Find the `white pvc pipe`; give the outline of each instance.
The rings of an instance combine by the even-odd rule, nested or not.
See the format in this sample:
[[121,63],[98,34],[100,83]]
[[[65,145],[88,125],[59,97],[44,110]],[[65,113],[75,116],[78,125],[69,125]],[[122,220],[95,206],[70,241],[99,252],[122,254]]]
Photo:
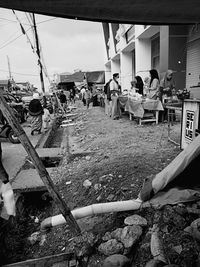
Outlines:
[[[103,203],[95,204],[88,206],[76,209],[71,211],[72,214],[75,219],[78,219],[97,214],[107,213],[111,212],[115,212],[133,210],[138,210],[141,206],[142,202],[139,198],[134,200],[120,201],[115,202]],[[54,226],[60,225],[66,223],[66,221],[62,214],[47,218],[41,222],[41,230],[45,230],[46,228],[50,228]]]

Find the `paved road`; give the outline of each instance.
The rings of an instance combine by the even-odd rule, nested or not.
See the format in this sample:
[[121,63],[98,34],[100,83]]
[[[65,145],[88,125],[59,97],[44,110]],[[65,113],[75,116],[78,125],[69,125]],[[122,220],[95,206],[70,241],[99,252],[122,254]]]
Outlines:
[[[23,164],[27,155],[27,153],[22,145],[23,144],[13,144],[9,142],[3,141],[1,139],[2,144],[3,158],[3,164],[5,168],[9,175],[11,182]],[[26,133],[34,147],[36,145],[41,135],[37,135],[31,136],[30,131],[31,133],[31,131],[30,127],[25,126],[23,127]]]

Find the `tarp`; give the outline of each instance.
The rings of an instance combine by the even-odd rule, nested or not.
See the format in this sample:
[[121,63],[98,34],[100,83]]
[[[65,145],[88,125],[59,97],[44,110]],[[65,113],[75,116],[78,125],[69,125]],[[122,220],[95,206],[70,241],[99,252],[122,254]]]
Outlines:
[[22,0],[0,0],[0,7],[47,15],[58,17],[96,21],[120,23],[141,24],[194,24],[200,22],[200,7],[199,0],[122,0],[47,0],[36,0],[32,1]]
[[60,75],[60,83],[80,82],[86,81],[86,79],[88,83],[92,83],[103,84],[105,83],[105,71],[99,71],[83,72],[79,71],[72,74]]
[[92,83],[103,84],[105,83],[105,71],[95,71],[91,72],[86,72],[86,78],[88,83]]
[[200,183],[199,174],[200,152],[200,134],[165,168],[160,172],[151,180],[147,180],[144,185],[140,193],[140,198],[144,201],[150,201],[152,205],[157,205],[161,206],[167,204],[173,204],[181,202],[185,202],[200,199]]

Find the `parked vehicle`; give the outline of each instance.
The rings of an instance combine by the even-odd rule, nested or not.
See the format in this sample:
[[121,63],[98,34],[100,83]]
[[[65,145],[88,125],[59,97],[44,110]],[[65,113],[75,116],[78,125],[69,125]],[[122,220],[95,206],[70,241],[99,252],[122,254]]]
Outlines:
[[10,125],[6,123],[6,124],[3,125],[2,123],[0,126],[0,139],[6,139],[6,140],[8,139],[11,143],[15,144],[20,143],[20,142],[18,138],[15,134]]
[[10,106],[16,111],[16,115],[20,123],[21,123],[25,122],[27,118],[27,114],[28,112],[25,106],[22,101],[17,98],[11,93],[7,92],[3,92],[3,95],[6,101],[9,105]]

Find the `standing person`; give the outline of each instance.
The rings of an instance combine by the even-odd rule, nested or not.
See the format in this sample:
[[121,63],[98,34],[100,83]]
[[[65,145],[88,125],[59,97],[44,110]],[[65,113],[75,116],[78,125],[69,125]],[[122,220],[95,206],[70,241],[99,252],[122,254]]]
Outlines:
[[29,114],[31,117],[31,135],[34,135],[34,132],[37,131],[39,135],[41,132],[42,125],[42,121],[43,109],[41,103],[39,99],[39,95],[38,93],[34,93],[33,96],[33,98],[30,103],[29,106],[28,111],[29,109]]
[[119,104],[118,97],[121,92],[121,90],[118,80],[119,82],[119,73],[115,73],[114,72],[112,81],[110,83],[110,90],[112,102],[111,114],[111,118],[115,120],[115,119],[119,119],[121,115],[121,112]]
[[[165,121],[167,121],[167,109],[165,108],[165,104],[167,104],[167,102],[171,102],[172,100],[172,92],[175,88],[175,82],[173,76],[173,71],[171,70],[167,70],[162,80],[161,79],[160,88],[160,93],[161,97],[160,97],[162,102],[164,106],[163,119]],[[172,115],[173,120],[175,120],[175,111],[171,111],[171,113],[174,113],[173,117]]]
[[104,96],[105,110],[105,114],[108,115],[110,114],[110,103],[111,99],[110,92],[110,82],[113,80],[111,79],[105,84],[104,89]]
[[159,78],[158,73],[156,69],[153,69],[149,71],[150,75],[150,82],[149,91],[148,98],[153,99],[158,99],[159,95]]
[[48,130],[49,124],[51,120],[52,120],[51,115],[49,111],[50,110],[48,110],[46,105],[43,106],[43,111],[44,113],[42,117],[43,121],[43,127],[45,131]]
[[136,85],[134,86],[139,90],[136,90],[137,92],[138,93],[142,95],[143,95],[143,90],[144,84],[142,79],[141,76],[135,76],[136,81]]
[[98,92],[96,84],[93,84],[92,87],[92,98],[93,106],[99,106],[98,99]]
[[162,103],[164,103],[164,104],[171,100],[172,95],[172,91],[175,87],[175,82],[173,78],[173,71],[171,70],[167,70],[163,78],[160,83],[160,90]]
[[88,110],[89,106],[92,95],[91,91],[87,88],[86,89],[84,93],[83,92],[83,97],[85,100],[86,106]]
[[69,99],[71,104],[73,103],[74,105],[75,101],[75,93],[73,89],[70,89],[69,95]]
[[64,94],[63,90],[61,90],[60,95],[60,103],[64,111],[66,111],[67,99],[66,95]]
[[84,86],[82,86],[81,89],[81,99],[82,101],[84,106],[86,106],[86,102],[84,96],[84,94],[86,90]]
[[58,101],[55,93],[54,92],[51,98],[52,105],[53,109],[53,114],[55,115],[57,113],[58,105]]
[[11,185],[9,181],[9,176],[4,167],[2,163],[2,152],[1,141],[0,144],[0,197],[2,197],[4,205],[6,211],[9,216],[14,216],[16,215],[15,206],[14,193]]

